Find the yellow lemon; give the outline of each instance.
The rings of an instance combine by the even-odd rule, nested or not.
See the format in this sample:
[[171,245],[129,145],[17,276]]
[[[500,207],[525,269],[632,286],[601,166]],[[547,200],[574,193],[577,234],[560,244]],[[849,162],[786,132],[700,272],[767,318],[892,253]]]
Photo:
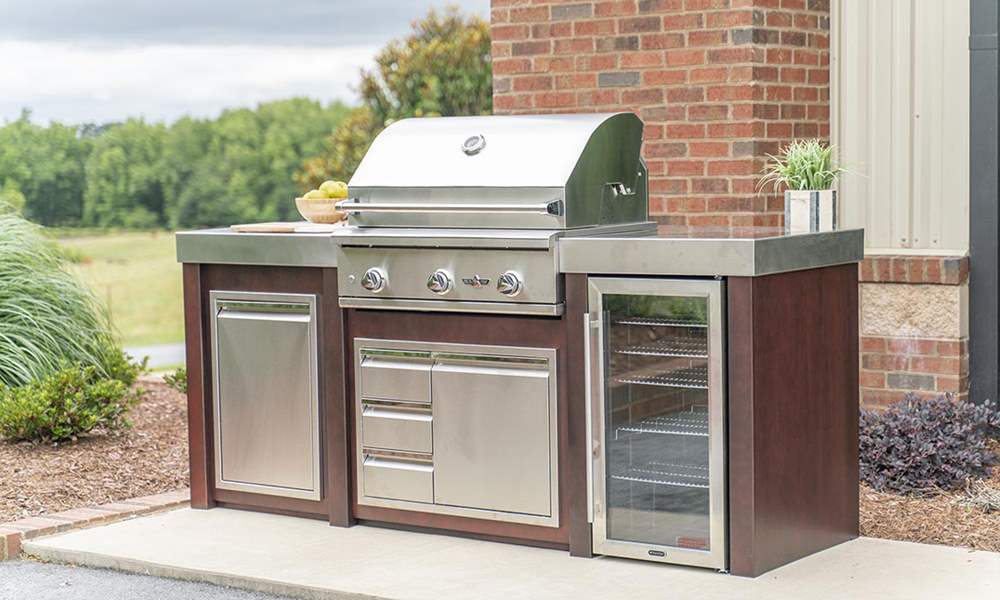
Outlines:
[[348,188],[345,182],[328,180],[322,183],[319,190],[324,193],[327,198],[348,198]]
[[310,191],[303,195],[303,198],[312,200],[313,199],[323,199],[327,197],[321,190],[315,189]]

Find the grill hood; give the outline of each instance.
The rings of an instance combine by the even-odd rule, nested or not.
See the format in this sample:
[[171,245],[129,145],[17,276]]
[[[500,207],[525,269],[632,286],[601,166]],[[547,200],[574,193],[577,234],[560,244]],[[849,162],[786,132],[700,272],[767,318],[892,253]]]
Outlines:
[[350,224],[365,227],[454,227],[562,229],[607,224],[643,222],[648,218],[646,172],[640,157],[642,122],[632,113],[419,118],[397,121],[377,136],[349,183],[351,197],[339,206],[349,214]]

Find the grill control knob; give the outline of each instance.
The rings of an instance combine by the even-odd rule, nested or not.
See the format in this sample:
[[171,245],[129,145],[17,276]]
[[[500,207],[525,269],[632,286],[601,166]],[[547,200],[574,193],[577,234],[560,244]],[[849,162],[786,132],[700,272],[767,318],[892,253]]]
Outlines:
[[452,279],[447,271],[439,269],[429,276],[426,284],[428,289],[436,294],[443,295],[448,293],[452,288]]
[[523,285],[519,275],[515,272],[511,271],[507,271],[500,275],[497,281],[497,290],[502,294],[506,296],[517,296],[522,290]]
[[368,291],[375,293],[381,292],[386,286],[387,282],[387,278],[385,274],[381,269],[373,267],[368,269],[362,277],[361,280],[361,286]]

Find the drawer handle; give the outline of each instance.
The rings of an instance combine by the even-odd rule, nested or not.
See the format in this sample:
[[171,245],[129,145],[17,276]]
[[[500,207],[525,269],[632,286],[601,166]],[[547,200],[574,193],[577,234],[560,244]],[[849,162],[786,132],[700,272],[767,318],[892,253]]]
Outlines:
[[433,472],[433,465],[431,462],[403,460],[396,458],[388,459],[390,458],[377,457],[369,454],[365,454],[363,460],[363,466],[368,467],[426,472]]
[[362,410],[362,415],[377,418],[419,421],[429,422],[433,420],[429,409],[422,409],[414,407],[413,409],[406,409],[390,408],[382,406],[376,406],[365,404]]

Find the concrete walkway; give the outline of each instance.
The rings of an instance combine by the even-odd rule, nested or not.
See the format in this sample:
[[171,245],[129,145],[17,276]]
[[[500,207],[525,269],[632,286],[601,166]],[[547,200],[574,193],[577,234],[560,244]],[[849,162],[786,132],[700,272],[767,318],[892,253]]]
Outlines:
[[475,599],[480,600],[550,599],[651,600],[695,598],[699,600],[876,598],[880,600],[932,598],[1000,599],[1000,554],[944,547],[862,538],[803,559],[753,580],[705,570],[610,558],[574,559],[565,552],[371,527],[333,528],[321,521],[222,509],[203,511],[182,509],[24,543],[25,552],[46,559],[209,582],[264,592],[306,598],[421,600]]
[[149,346],[135,347],[129,347],[124,349],[125,353],[136,361],[141,361],[143,357],[148,357],[148,366],[153,369],[182,365],[185,361],[185,344],[181,343],[162,344]]
[[81,567],[41,563],[33,561],[0,561],[0,600],[240,600],[283,600],[282,597],[206,584]]

